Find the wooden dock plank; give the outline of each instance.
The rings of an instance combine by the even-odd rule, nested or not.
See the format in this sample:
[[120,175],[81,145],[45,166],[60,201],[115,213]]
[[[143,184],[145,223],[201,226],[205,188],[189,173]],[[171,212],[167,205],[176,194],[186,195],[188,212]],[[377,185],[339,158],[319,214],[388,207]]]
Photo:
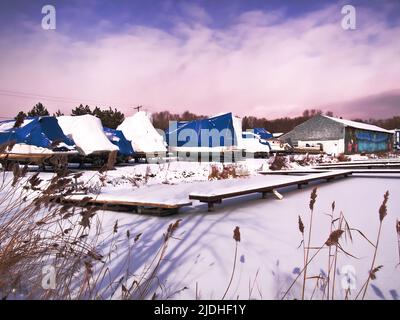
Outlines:
[[400,174],[400,169],[351,169],[350,171],[354,174]]
[[294,170],[279,170],[271,171],[273,170],[265,171],[260,171],[257,173],[264,175],[290,175],[302,174],[306,174],[323,173],[332,171],[329,169],[308,169],[302,170],[296,169]]
[[80,206],[83,202],[85,206],[88,205],[94,205],[101,206],[108,210],[115,211],[121,211],[122,207],[123,211],[134,211],[138,213],[145,213],[162,215],[166,214],[177,213],[180,208],[187,206],[191,206],[193,202],[187,201],[165,202],[159,201],[137,200],[134,196],[130,197],[133,199],[113,199],[108,197],[103,199],[101,196],[93,197],[89,200],[81,201],[85,198],[90,197],[87,195],[80,194],[78,195],[73,195],[66,197],[61,200],[62,203],[70,203],[75,205]]
[[[191,202],[179,203],[174,204],[170,203],[145,202],[139,201],[114,200],[105,200],[93,198],[88,201],[87,202],[87,203],[92,204],[96,204],[119,205],[131,206],[152,207],[156,207],[169,209],[173,209],[180,208],[185,206],[189,206],[193,203]],[[69,201],[78,203],[78,202],[82,201],[82,199],[78,199],[73,197],[75,196],[71,196],[63,199],[66,201]]]
[[241,196],[256,193],[261,193],[265,198],[265,194],[277,189],[294,185],[301,186],[310,182],[318,180],[325,180],[330,181],[335,178],[351,176],[351,170],[334,170],[336,171],[321,172],[309,174],[305,176],[301,176],[289,177],[283,181],[267,181],[259,182],[255,185],[246,185],[246,183],[240,182],[240,185],[236,186],[233,188],[229,188],[219,191],[213,191],[202,193],[199,192],[195,193],[193,192],[189,194],[189,200],[198,200],[202,202],[208,203],[209,211],[213,211],[215,203],[220,203],[223,199]]
[[400,164],[400,158],[396,159],[387,159],[367,160],[362,160],[346,161],[334,163],[321,163],[316,166],[319,167],[323,167],[335,165],[336,166],[345,166],[351,164],[359,165],[363,165],[388,164]]
[[[265,171],[260,171],[257,173],[264,175],[301,175],[318,173],[329,172],[335,171],[335,169],[326,168],[325,170],[318,169],[300,170],[287,170]],[[390,173],[400,173],[400,169],[393,169],[389,168],[383,169],[370,169],[366,168],[362,169],[353,168],[351,169],[345,169],[352,173],[356,174],[357,173],[380,174],[385,173],[389,174]],[[343,168],[340,169],[343,170]]]

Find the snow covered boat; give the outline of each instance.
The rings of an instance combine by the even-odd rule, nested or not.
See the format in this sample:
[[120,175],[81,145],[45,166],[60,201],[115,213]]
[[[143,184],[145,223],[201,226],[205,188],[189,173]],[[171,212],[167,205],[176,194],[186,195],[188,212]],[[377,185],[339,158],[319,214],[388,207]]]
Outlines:
[[57,155],[72,155],[77,154],[76,148],[74,142],[65,135],[60,127],[56,118],[49,116],[43,117],[32,117],[26,118],[20,123],[13,119],[0,122],[0,143],[1,147],[0,154],[0,159],[10,161],[26,162],[35,163],[40,163]]
[[111,143],[112,143],[118,147],[118,152],[121,156],[128,157],[133,155],[134,151],[132,147],[131,141],[127,140],[122,131],[104,127],[103,129],[105,134]]
[[64,134],[74,142],[81,155],[86,156],[94,154],[107,154],[110,152],[119,150],[117,146],[110,142],[103,130],[103,127],[99,118],[91,115],[84,115],[80,116],[61,116],[57,118],[59,124]]
[[271,151],[271,147],[269,143],[266,139],[261,138],[261,136],[253,132],[249,131],[246,131],[242,132],[242,138],[244,150],[247,155],[252,154],[255,158],[259,157],[263,158],[268,157]]
[[166,155],[167,149],[163,136],[156,130],[150,120],[150,116],[141,110],[132,116],[125,118],[122,124],[116,128],[121,131],[127,139],[131,141],[132,148],[133,148],[135,157],[156,157],[162,155]]

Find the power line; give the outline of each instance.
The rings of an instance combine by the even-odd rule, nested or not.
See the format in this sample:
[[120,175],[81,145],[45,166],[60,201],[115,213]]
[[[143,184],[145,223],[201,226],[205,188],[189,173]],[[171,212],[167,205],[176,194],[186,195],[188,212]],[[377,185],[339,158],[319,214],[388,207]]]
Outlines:
[[55,96],[40,94],[29,93],[25,92],[8,90],[0,89],[0,95],[5,96],[16,97],[26,99],[42,99],[45,101],[49,101],[65,103],[78,103],[87,102],[100,104],[107,105],[113,105],[130,106],[133,104],[131,103],[114,102],[108,101],[109,102],[92,99],[80,98],[72,98]]
[[[0,89],[0,96],[6,96],[19,98],[26,99],[40,99],[44,101],[49,101],[63,103],[73,103],[86,104],[93,103],[101,105],[107,105],[132,107],[133,104],[139,107],[133,107],[139,111],[141,107],[146,111],[153,110],[162,109],[162,108],[158,108],[141,104],[130,103],[114,102],[109,101],[107,102],[93,99],[79,98],[73,97],[73,98],[41,94],[10,90]],[[7,119],[11,117],[0,117],[0,118]],[[163,109],[167,110],[172,108],[163,108]]]

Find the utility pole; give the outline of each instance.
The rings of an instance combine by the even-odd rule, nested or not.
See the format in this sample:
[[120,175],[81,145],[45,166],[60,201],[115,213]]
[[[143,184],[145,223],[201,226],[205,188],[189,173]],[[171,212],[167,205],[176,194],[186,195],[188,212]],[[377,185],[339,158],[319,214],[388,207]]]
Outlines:
[[137,110],[138,113],[139,111],[143,106],[139,106],[135,107],[132,107]]

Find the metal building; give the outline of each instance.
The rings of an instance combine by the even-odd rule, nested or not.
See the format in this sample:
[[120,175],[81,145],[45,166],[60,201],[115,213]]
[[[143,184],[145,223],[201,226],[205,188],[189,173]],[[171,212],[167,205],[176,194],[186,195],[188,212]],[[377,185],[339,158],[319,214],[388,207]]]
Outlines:
[[322,115],[318,115],[297,126],[291,131],[280,137],[280,140],[287,142],[296,147],[315,147],[320,146],[323,151],[329,154],[337,155],[341,153],[345,154],[383,152],[392,150],[393,145],[392,132],[377,126],[354,121],[346,120]]

